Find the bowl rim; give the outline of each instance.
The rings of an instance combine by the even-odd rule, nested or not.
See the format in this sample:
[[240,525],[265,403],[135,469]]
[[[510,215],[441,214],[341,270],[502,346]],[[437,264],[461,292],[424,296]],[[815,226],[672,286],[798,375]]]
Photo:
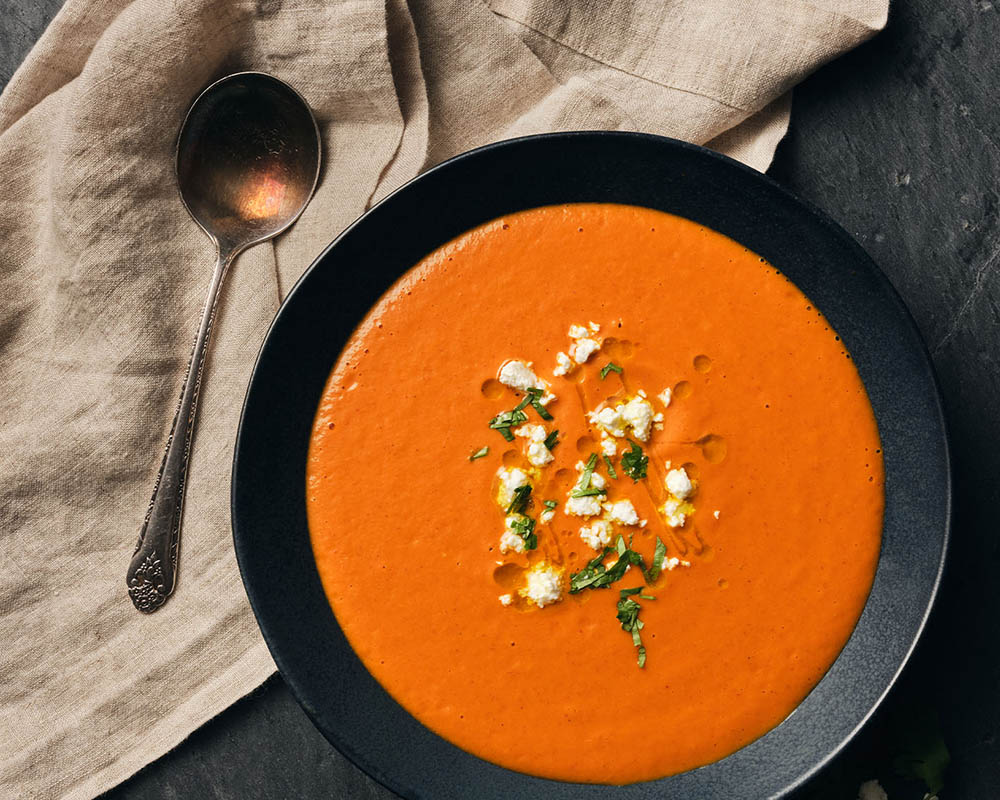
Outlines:
[[[865,712],[854,715],[854,725],[840,732],[835,743],[824,747],[825,754],[768,791],[768,796],[781,797],[798,789],[839,755],[876,712],[906,666],[923,633],[939,592],[952,526],[952,468],[950,447],[937,376],[912,316],[889,281],[858,243],[826,213],[796,196],[769,177],[733,159],[700,146],[651,134],[601,131],[574,131],[521,137],[488,144],[439,163],[386,196],[334,238],[298,279],[281,305],[260,348],[242,408],[234,453],[231,493],[231,508],[235,550],[248,597],[275,663],[299,704],[331,743],[370,776],[403,796],[426,797],[427,786],[413,786],[352,741],[352,737],[331,724],[329,710],[317,704],[316,668],[308,669],[292,653],[280,626],[289,618],[276,613],[261,579],[252,522],[247,517],[247,496],[255,476],[248,466],[248,440],[254,436],[254,392],[260,393],[270,367],[263,365],[276,335],[309,290],[309,285],[338,250],[384,210],[403,201],[416,189],[439,181],[447,185],[455,169],[481,169],[481,161],[519,149],[566,147],[652,148],[686,163],[699,162],[740,184],[753,185],[777,204],[799,209],[799,216],[828,238],[834,250],[851,257],[894,314],[893,324],[909,335],[907,347],[925,390],[921,421],[934,431],[936,492],[943,504],[933,532],[939,544],[931,573],[925,574],[919,618],[910,621],[904,651],[891,657],[892,666],[880,665],[878,693],[864,701]],[[788,724],[832,674],[859,633],[882,574],[887,521],[883,521],[883,547],[873,588],[854,632],[829,670],[788,718],[763,736],[721,760],[675,776],[622,786],[565,783],[527,776],[476,758],[415,724],[458,754],[442,751],[447,774],[468,770],[467,759],[477,761],[484,777],[510,784],[504,796],[569,796],[631,797],[664,796],[681,777],[700,773],[708,779],[696,783],[705,797],[736,797],[734,793],[712,794],[727,785],[707,773],[754,747]],[[752,756],[738,770],[764,768],[768,762]],[[568,795],[553,787],[573,787],[573,794]],[[341,350],[338,344],[331,357],[331,366]],[[416,735],[411,725],[405,725],[407,734]],[[853,355],[859,339],[848,346]],[[368,720],[384,728],[384,720]],[[828,316],[826,308],[818,301],[817,306]],[[399,714],[410,716],[397,704]]]

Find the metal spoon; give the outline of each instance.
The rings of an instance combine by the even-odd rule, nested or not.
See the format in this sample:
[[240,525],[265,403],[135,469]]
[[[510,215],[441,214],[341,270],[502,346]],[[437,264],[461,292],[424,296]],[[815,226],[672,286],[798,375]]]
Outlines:
[[318,126],[305,100],[286,83],[263,73],[245,72],[226,76],[200,93],[182,124],[176,148],[176,170],[181,197],[192,217],[217,246],[217,261],[178,408],[151,501],[126,577],[129,596],[137,609],[148,614],[159,608],[174,590],[187,469],[203,366],[221,287],[230,264],[242,250],[282,233],[298,218],[313,194],[319,176],[320,142]]

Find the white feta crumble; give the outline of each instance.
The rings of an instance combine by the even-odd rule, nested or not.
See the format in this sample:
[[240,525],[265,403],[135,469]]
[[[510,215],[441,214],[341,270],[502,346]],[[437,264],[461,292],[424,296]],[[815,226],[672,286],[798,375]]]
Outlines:
[[526,573],[526,586],[518,591],[520,595],[541,608],[560,600],[562,596],[562,571],[556,568],[548,566],[545,562],[541,562]]
[[498,599],[503,606],[509,606],[513,602],[513,598],[511,594],[503,594],[505,595],[500,595]]
[[645,399],[647,396],[646,392],[642,389],[639,389],[637,393],[639,396]]
[[[518,360],[508,360],[501,367],[498,374],[499,382],[517,391],[525,391],[530,388],[536,388],[544,390],[548,390],[548,383],[536,375],[532,369],[532,363]],[[544,397],[539,399],[544,406],[545,402]]]
[[672,391],[670,388],[666,388],[656,397],[660,400],[664,407],[669,407],[672,399]]
[[574,324],[570,326],[568,333],[569,338],[576,340],[588,337],[590,332],[587,327]]
[[600,350],[601,343],[591,338],[583,338],[577,340],[570,348],[570,355],[578,365],[586,363],[593,354]]
[[543,425],[527,423],[513,430],[515,436],[527,438],[533,441],[544,441],[547,435],[546,429]]
[[508,506],[514,498],[514,490],[530,483],[529,476],[524,471],[517,467],[511,468],[500,467],[496,473],[500,482],[498,492],[498,503],[504,507]]
[[568,374],[573,367],[573,361],[566,353],[559,351],[556,356],[557,365],[553,372],[553,376],[562,376]]
[[664,570],[671,571],[680,565],[680,560],[676,557],[669,557],[664,559],[662,567]]
[[547,523],[551,522],[555,515],[555,511],[551,509],[547,509],[542,511],[539,518],[542,523]]
[[605,520],[596,520],[588,526],[581,527],[579,531],[580,538],[590,547],[595,550],[599,550],[610,543],[612,532],[611,524]]
[[630,499],[624,499],[611,503],[605,503],[603,507],[608,513],[609,518],[614,521],[619,522],[625,525],[639,525],[640,519]]
[[626,423],[623,415],[624,405],[619,405],[615,407],[607,406],[598,410],[590,412],[588,416],[591,423],[596,425],[612,436],[620,438],[625,436],[626,432]]
[[641,441],[648,441],[655,418],[652,405],[644,397],[636,396],[626,403],[613,406],[606,406],[595,411],[589,412],[588,417],[591,424],[597,425],[604,432],[618,438],[624,437],[630,428],[635,437]]
[[653,407],[644,397],[635,397],[624,406],[622,415],[627,425],[631,427],[635,437],[644,442],[649,439],[653,417]]
[[693,489],[693,485],[684,468],[671,469],[667,474],[665,480],[665,485],[669,492],[681,500],[686,499],[691,493]]
[[519,437],[527,438],[529,441],[525,451],[528,461],[535,466],[544,466],[554,460],[554,456],[545,445],[544,441],[548,435],[544,426],[536,424],[525,424],[514,430],[514,434]]
[[[586,471],[586,466],[583,461],[578,461],[575,465],[580,474],[576,482],[570,491],[564,509],[564,514],[585,517],[598,516],[601,512],[601,496],[594,495],[579,497],[573,497],[573,492],[579,489],[583,489],[583,478]],[[607,480],[597,472],[591,472],[588,489],[606,490]]]
[[590,321],[588,324],[590,331],[596,333],[600,331],[600,325],[594,321]]
[[564,510],[567,515],[586,517],[598,516],[601,512],[601,505],[599,496],[589,496],[585,497],[569,497],[566,502]]
[[713,513],[714,518],[718,520],[720,517],[720,512],[719,510],[715,510]]
[[686,515],[682,508],[682,501],[672,498],[668,498],[664,504],[662,509],[668,525],[675,528],[684,526],[686,519]]
[[528,446],[526,453],[527,458],[530,463],[535,466],[544,466],[553,461],[554,457],[550,450],[541,442],[532,441]]
[[505,521],[505,529],[500,539],[499,546],[500,552],[505,554],[509,551],[520,553],[524,552],[524,541],[522,537],[511,528],[515,520],[524,519],[523,515],[517,514],[512,514],[507,517]]
[[616,454],[617,451],[616,444],[612,438],[604,431],[601,432],[601,449],[603,454],[609,458],[613,458]]

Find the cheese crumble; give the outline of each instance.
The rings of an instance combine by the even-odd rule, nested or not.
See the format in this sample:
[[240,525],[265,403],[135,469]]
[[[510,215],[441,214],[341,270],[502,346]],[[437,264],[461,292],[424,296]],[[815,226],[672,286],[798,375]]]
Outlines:
[[582,526],[579,531],[580,538],[590,547],[595,550],[600,550],[611,542],[612,530],[611,524],[605,520],[595,520],[588,526]]
[[525,424],[514,430],[515,435],[529,440],[525,449],[525,453],[528,460],[533,466],[544,466],[554,460],[554,456],[549,449],[545,446],[544,441],[547,436],[547,432],[544,426],[536,424]]
[[669,407],[672,399],[672,391],[670,388],[666,388],[656,397],[660,400],[664,407]]
[[620,403],[614,406],[605,406],[589,413],[588,417],[591,423],[599,427],[605,433],[618,438],[624,438],[630,430],[633,436],[640,441],[648,442],[655,416],[652,406],[646,398],[641,396],[637,396],[624,403]]
[[581,338],[576,341],[574,345],[571,345],[569,354],[577,364],[585,364],[593,354],[599,351],[601,347],[601,343],[591,338]]
[[613,458],[617,452],[617,447],[615,442],[605,431],[601,431],[601,449],[603,454],[609,458]]
[[499,596],[499,600],[501,604],[505,606],[509,606],[513,602],[513,598],[511,594],[505,594]]
[[548,382],[536,375],[532,368],[533,362],[526,362],[515,359],[503,363],[498,372],[498,379],[500,383],[514,390],[523,392],[530,388],[541,389],[544,394],[537,399],[541,405],[545,406],[555,399],[555,395],[550,392]]
[[505,508],[508,507],[514,498],[514,490],[530,483],[529,477],[526,472],[517,467],[511,468],[500,467],[496,474],[499,479],[499,485],[497,497],[498,504]]
[[562,598],[562,570],[548,565],[544,562],[540,562],[526,573],[526,586],[517,592],[523,597],[540,608],[558,601]]
[[612,520],[627,525],[632,526],[639,525],[640,521],[639,517],[630,499],[624,499],[616,502],[603,503],[603,507],[608,513],[608,517]]
[[573,367],[573,361],[566,353],[559,351],[556,356],[557,365],[553,372],[553,376],[562,376],[568,374]]
[[505,554],[509,551],[520,553],[524,552],[525,546],[524,540],[518,533],[513,530],[513,525],[516,521],[526,518],[522,514],[511,514],[505,518],[505,529],[500,539],[499,546],[500,552]]
[[668,471],[665,479],[665,485],[667,489],[680,500],[684,500],[692,493],[693,485],[685,469],[682,467],[677,469],[672,469]]

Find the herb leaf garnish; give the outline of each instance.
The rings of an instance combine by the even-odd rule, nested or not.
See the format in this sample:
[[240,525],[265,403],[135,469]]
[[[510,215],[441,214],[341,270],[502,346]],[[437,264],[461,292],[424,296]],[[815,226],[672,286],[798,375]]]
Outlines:
[[550,510],[554,510],[558,505],[558,501],[554,500],[546,500],[543,504],[546,508]]
[[578,489],[583,490],[589,489],[592,475],[597,463],[597,454],[593,453],[589,458],[580,479]]
[[608,470],[609,476],[614,479],[618,480],[618,475],[616,471],[610,458],[606,455],[602,455],[602,458],[606,465]]
[[633,643],[637,650],[637,663],[639,668],[643,668],[646,661],[646,651],[641,640],[640,632],[644,625],[643,621],[638,618],[641,606],[633,596],[637,594],[644,599],[655,599],[651,596],[639,594],[642,587],[637,588],[620,590],[620,599],[617,605],[617,618],[621,624],[621,628],[631,634]]
[[551,452],[558,443],[558,436],[559,430],[557,429],[550,432],[543,442],[544,446]]
[[[577,593],[587,588],[608,588],[613,583],[622,578],[630,565],[638,566],[642,572],[646,572],[644,562],[641,555],[626,545],[623,537],[619,535],[615,548],[604,547],[602,553],[592,560],[579,572],[571,574],[570,583],[570,593]],[[610,553],[618,551],[618,560],[608,568],[602,562]]]
[[631,447],[630,452],[624,453],[621,458],[621,466],[626,475],[637,481],[647,476],[648,456],[644,455],[641,447],[633,441],[629,440]]
[[511,428],[527,421],[527,415],[519,407],[510,411],[502,412],[492,419],[489,423],[489,427],[499,431],[506,441],[513,441],[514,437]]
[[526,389],[526,400],[539,415],[543,419],[549,421],[554,418],[547,410],[540,400],[543,393],[543,389],[533,388]]
[[529,551],[537,548],[537,536],[534,532],[536,523],[534,519],[526,516],[521,516],[511,522],[510,526],[512,531],[522,538],[525,544],[525,548]]
[[602,368],[600,372],[600,377],[603,381],[611,371],[613,371],[618,374],[622,374],[623,370],[621,366],[617,365],[610,361],[606,366]]
[[506,514],[516,513],[520,514],[524,512],[531,496],[532,488],[530,484],[517,487],[513,491],[513,498],[506,510]]
[[485,456],[489,454],[489,446],[485,446],[472,452],[469,458],[469,462],[476,460]]
[[666,546],[657,535],[655,548],[652,563],[646,575],[647,582],[655,582],[661,574],[666,553]]

